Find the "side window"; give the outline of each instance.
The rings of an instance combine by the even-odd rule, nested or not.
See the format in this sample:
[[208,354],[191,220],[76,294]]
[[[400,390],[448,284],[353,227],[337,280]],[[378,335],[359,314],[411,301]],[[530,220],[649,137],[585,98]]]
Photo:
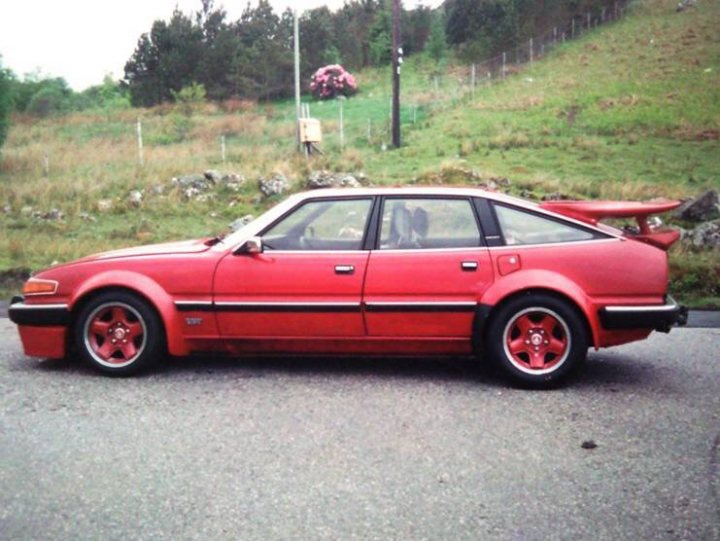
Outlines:
[[480,246],[480,235],[476,219],[470,201],[465,199],[387,198],[384,203],[380,243],[380,249],[419,249],[469,247]]
[[494,207],[506,245],[518,245],[554,243],[589,240],[594,238],[593,233],[575,226],[539,216],[525,211],[508,207],[503,205],[495,204]]
[[371,206],[372,199],[312,201],[303,205],[264,232],[263,243],[266,248],[272,250],[360,250]]

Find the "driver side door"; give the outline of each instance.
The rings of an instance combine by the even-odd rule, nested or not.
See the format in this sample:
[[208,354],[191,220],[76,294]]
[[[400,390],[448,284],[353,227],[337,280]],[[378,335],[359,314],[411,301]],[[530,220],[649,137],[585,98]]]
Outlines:
[[319,199],[305,201],[262,232],[263,252],[254,254],[227,255],[217,267],[214,284],[214,297],[220,334],[226,337],[245,338],[278,338],[359,337],[365,335],[361,304],[362,286],[369,255],[363,244],[374,198]]

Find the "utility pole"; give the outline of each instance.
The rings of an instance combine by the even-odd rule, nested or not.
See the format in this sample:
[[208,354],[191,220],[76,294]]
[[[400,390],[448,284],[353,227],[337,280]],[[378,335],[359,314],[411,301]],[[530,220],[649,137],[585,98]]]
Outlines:
[[296,7],[293,11],[294,46],[294,66],[295,88],[296,116],[296,139],[298,150],[301,146],[300,137],[300,122],[301,112],[300,89],[300,64],[299,41],[299,25],[297,9]]
[[393,74],[392,85],[393,89],[392,108],[392,143],[394,148],[399,148],[401,144],[400,131],[400,73],[402,61],[401,34],[400,30],[401,8],[401,0],[393,0],[392,17],[392,64]]

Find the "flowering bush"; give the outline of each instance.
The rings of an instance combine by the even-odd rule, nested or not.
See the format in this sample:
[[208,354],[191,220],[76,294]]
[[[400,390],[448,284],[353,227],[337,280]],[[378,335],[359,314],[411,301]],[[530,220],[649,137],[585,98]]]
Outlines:
[[319,99],[332,99],[339,95],[349,96],[353,94],[357,91],[357,82],[353,75],[348,72],[339,64],[329,65],[320,68],[312,75],[310,86],[312,92],[315,97]]

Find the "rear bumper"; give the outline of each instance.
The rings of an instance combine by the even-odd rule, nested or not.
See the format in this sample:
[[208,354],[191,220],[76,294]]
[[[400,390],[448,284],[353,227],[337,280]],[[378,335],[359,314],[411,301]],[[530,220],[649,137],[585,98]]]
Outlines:
[[623,329],[651,329],[668,333],[671,327],[677,325],[681,326],[687,323],[688,307],[677,304],[673,298],[669,296],[665,305],[627,305],[607,306],[599,310],[600,321],[604,329],[612,330]]

